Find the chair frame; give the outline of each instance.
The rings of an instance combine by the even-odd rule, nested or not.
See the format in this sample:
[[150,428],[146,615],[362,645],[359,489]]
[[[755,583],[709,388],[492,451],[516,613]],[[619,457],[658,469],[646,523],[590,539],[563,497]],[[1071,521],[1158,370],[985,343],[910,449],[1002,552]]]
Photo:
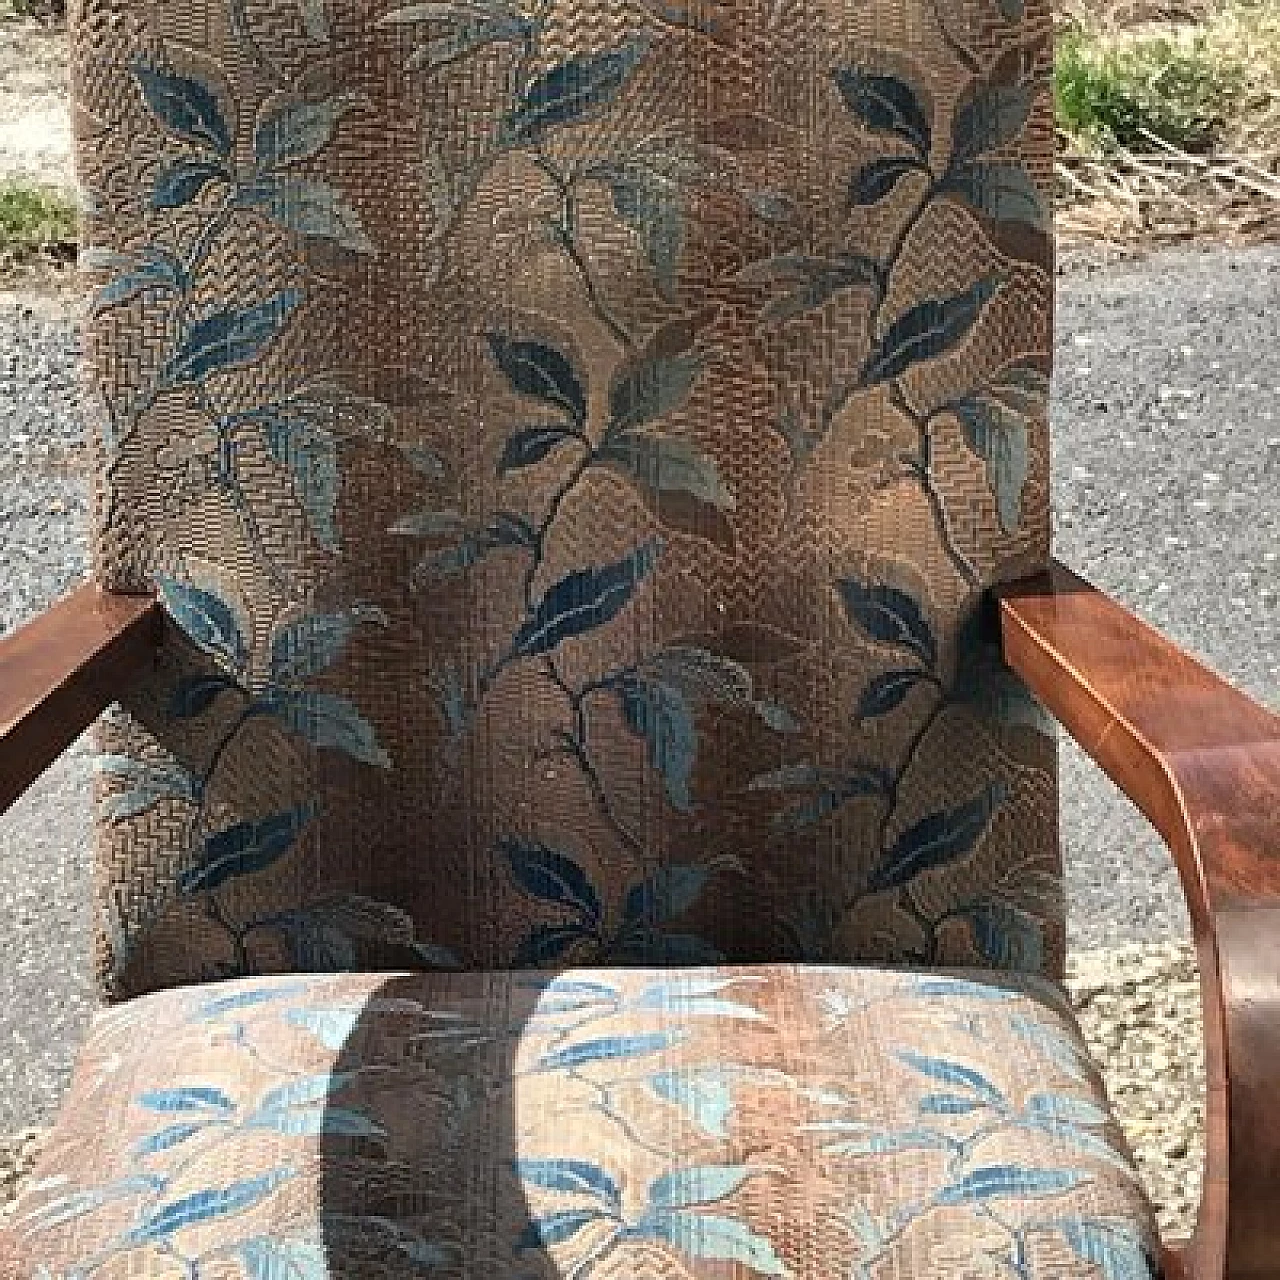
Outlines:
[[[1253,1280],[1280,1275],[1280,1218],[1275,1199],[1280,1182],[1280,1110],[1270,1104],[1280,1065],[1280,720],[1070,570],[1055,562],[1045,572],[994,589],[1005,659],[1083,748],[1152,822],[1172,852],[1188,905],[1199,959],[1207,1078],[1205,1171],[1197,1224],[1191,1240],[1163,1243],[1163,1262],[1168,1280]],[[164,636],[163,612],[153,597],[106,593],[91,583],[79,587],[30,623],[0,641],[0,813],[7,809],[122,690],[152,667]]]

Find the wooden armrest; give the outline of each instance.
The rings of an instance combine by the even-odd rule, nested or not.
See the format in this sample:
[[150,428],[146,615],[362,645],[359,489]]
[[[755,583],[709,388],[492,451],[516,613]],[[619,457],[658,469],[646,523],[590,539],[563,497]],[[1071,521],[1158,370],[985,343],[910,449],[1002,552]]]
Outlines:
[[1197,1228],[1189,1250],[1171,1259],[1180,1274],[1200,1280],[1280,1276],[1280,1077],[1280,719],[1237,690],[1064,566],[1054,564],[1048,572],[997,589],[1005,658],[1069,732],[1154,824],[1172,851],[1188,902],[1200,963],[1208,1083],[1205,1182]]
[[24,627],[0,639],[0,813],[10,806],[25,790],[153,658],[161,633],[162,610],[154,598],[106,593],[89,583],[70,593]]

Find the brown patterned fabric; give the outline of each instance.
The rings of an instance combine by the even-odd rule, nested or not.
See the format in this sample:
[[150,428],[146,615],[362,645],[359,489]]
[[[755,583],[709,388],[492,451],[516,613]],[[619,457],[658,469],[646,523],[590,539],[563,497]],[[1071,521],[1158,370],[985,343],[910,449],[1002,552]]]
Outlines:
[[1048,550],[1046,397],[1052,321],[1048,6],[1019,0],[697,0],[438,0],[75,0],[76,125],[97,296],[86,342],[99,456],[97,574],[112,589],[160,588],[176,626],[158,672],[103,728],[98,893],[101,981],[113,998],[184,982],[278,970],[794,960],[906,961],[1059,971],[1063,940],[1053,741],[1041,715],[982,632],[983,588],[1043,565]]
[[1155,1275],[1153,1217],[1066,1004],[1050,982],[851,968],[769,966],[761,969],[580,970],[565,974],[318,975],[236,981],[147,995],[98,1015],[61,1123],[0,1244],[0,1276],[32,1280],[360,1280],[410,1276],[630,1280],[790,1277],[794,1280],[952,1280],[1003,1275],[1028,1280],[1148,1280]]

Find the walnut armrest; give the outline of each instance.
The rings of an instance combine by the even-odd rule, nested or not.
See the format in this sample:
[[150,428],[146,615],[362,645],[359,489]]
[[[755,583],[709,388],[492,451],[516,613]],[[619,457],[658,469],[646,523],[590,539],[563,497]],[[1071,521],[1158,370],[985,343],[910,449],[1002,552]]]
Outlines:
[[161,635],[161,608],[153,598],[106,593],[89,583],[70,593],[24,627],[0,639],[0,813],[9,807],[24,791],[153,658]]
[[998,589],[1005,658],[1073,736],[1155,825],[1173,853],[1188,903],[1200,962],[1208,1082],[1205,1183],[1196,1233],[1189,1249],[1170,1258],[1175,1274],[1205,1280],[1280,1277],[1280,718],[1262,708],[1071,571],[1056,563],[1048,572]]

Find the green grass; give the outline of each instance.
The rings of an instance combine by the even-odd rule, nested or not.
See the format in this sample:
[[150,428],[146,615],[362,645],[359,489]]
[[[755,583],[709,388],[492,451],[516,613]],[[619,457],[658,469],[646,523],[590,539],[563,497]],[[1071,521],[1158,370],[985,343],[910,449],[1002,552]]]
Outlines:
[[1118,41],[1079,28],[1062,33],[1057,40],[1054,81],[1055,107],[1059,125],[1088,146],[1105,151],[1117,145],[1141,151],[1152,149],[1141,131],[1145,130],[1179,149],[1200,153],[1212,150],[1222,140],[1239,106],[1246,84],[1245,70],[1212,44],[1206,33],[1144,36]]
[[11,17],[34,17],[43,19],[64,18],[66,14],[66,0],[0,0],[0,18]]
[[77,237],[77,214],[74,202],[56,190],[17,181],[0,181],[0,264],[15,265],[37,258],[67,258],[67,245],[73,245]]

